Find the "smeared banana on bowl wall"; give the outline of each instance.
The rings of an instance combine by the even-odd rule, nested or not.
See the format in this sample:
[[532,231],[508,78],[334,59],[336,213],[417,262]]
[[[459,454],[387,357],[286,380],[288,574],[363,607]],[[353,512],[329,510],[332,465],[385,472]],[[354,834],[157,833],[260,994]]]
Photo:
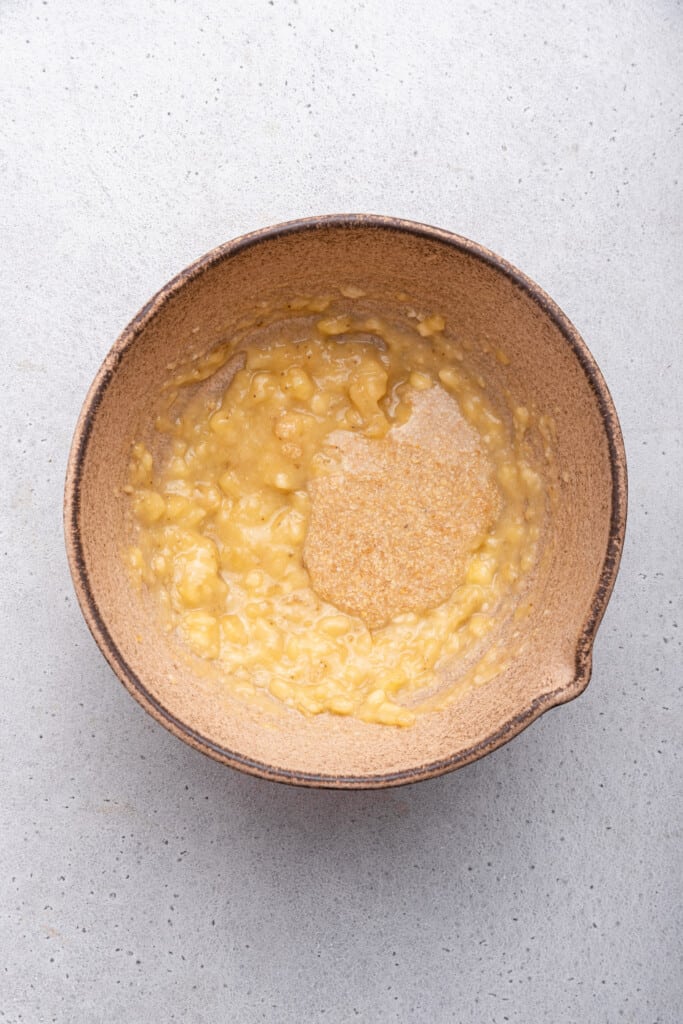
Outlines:
[[165,412],[156,420],[160,457],[139,440],[133,445],[127,490],[131,499],[133,539],[126,556],[137,581],[155,597],[161,614],[195,655],[219,664],[228,687],[245,700],[264,694],[306,715],[330,713],[392,726],[410,726],[418,715],[444,707],[464,690],[439,686],[440,670],[456,658],[468,659],[467,686],[490,681],[504,666],[504,656],[485,640],[509,614],[534,566],[547,503],[543,481],[525,439],[534,417],[528,409],[497,410],[437,313],[392,323],[378,316],[336,312],[328,297],[299,300],[296,330],[273,316],[264,342],[229,341],[169,377]]

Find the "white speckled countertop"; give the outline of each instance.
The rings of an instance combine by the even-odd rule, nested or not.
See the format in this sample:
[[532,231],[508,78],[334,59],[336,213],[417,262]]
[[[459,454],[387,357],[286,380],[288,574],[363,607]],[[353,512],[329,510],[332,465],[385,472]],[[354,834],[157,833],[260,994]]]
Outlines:
[[[680,804],[676,799],[681,727],[680,579],[681,389],[681,50],[683,10],[678,2],[452,2],[236,0],[231,2],[5,0],[0,10],[0,342],[3,356],[0,544],[2,727],[0,1024],[351,1022],[677,1023],[682,1018]],[[197,255],[244,231],[297,216],[341,211],[388,213],[440,225],[483,242],[538,280],[579,327],[605,374],[621,418],[630,462],[630,519],[621,573],[596,644],[593,682],[580,700],[551,712],[505,748],[461,772],[400,790],[370,793],[310,792],[268,784],[223,768],[181,744],[144,714],[116,681],[90,638],[73,596],[62,544],[61,497],[68,444],[87,386],[117,333],[155,290]]]

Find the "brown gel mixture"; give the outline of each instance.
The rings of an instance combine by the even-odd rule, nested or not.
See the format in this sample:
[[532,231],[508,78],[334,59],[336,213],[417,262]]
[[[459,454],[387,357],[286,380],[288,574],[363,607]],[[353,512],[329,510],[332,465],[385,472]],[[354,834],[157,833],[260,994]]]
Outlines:
[[372,629],[380,628],[402,613],[421,613],[447,600],[464,576],[469,558],[492,526],[500,508],[500,495],[493,478],[493,468],[474,429],[467,424],[456,403],[444,390],[435,387],[414,395],[410,420],[379,441],[340,431],[329,439],[340,459],[337,469],[310,482],[311,512],[303,559],[316,593],[346,613],[359,616]]

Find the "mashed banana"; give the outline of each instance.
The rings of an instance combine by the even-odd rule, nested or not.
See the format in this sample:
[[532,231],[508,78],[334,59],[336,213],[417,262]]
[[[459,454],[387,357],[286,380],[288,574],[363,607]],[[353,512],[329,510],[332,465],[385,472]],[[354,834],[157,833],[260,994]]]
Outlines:
[[[228,687],[246,699],[260,691],[309,716],[327,712],[389,725],[409,726],[419,712],[444,706],[455,694],[438,688],[439,670],[455,658],[475,656],[479,644],[509,612],[522,581],[534,565],[545,506],[543,480],[530,463],[524,440],[530,413],[522,406],[504,418],[492,407],[483,382],[469,377],[439,315],[393,325],[373,316],[345,314],[314,319],[303,337],[275,336],[263,344],[224,345],[171,380],[167,412],[157,420],[156,459],[141,441],[133,445],[128,486],[137,537],[127,556],[135,575],[157,600],[168,623],[196,655],[217,663]],[[504,660],[492,647],[474,665],[467,678],[475,686],[497,675]],[[191,396],[180,411],[175,405],[179,391]]]

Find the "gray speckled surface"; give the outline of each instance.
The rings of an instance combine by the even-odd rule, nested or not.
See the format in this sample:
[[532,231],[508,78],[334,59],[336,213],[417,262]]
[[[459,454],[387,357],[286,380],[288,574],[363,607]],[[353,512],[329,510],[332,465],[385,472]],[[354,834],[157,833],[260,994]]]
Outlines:
[[[0,342],[3,356],[0,557],[2,724],[0,1023],[345,1021],[675,1023],[681,1019],[680,804],[676,799],[681,717],[680,613],[681,348],[680,53],[683,13],[679,3],[370,2],[119,3],[23,0],[0,9]],[[550,713],[510,745],[453,776],[386,793],[307,792],[275,786],[224,769],[184,746],[147,718],[116,681],[91,641],[73,597],[62,546],[60,496],[68,444],[86,388],[110,344],[138,307],[168,278],[203,251],[246,230],[296,216],[333,211],[384,212],[437,224],[477,239],[513,261],[549,291],[582,331],[611,387],[625,431],[631,482],[630,521],[621,574],[596,645],[593,683],[581,700]]]

